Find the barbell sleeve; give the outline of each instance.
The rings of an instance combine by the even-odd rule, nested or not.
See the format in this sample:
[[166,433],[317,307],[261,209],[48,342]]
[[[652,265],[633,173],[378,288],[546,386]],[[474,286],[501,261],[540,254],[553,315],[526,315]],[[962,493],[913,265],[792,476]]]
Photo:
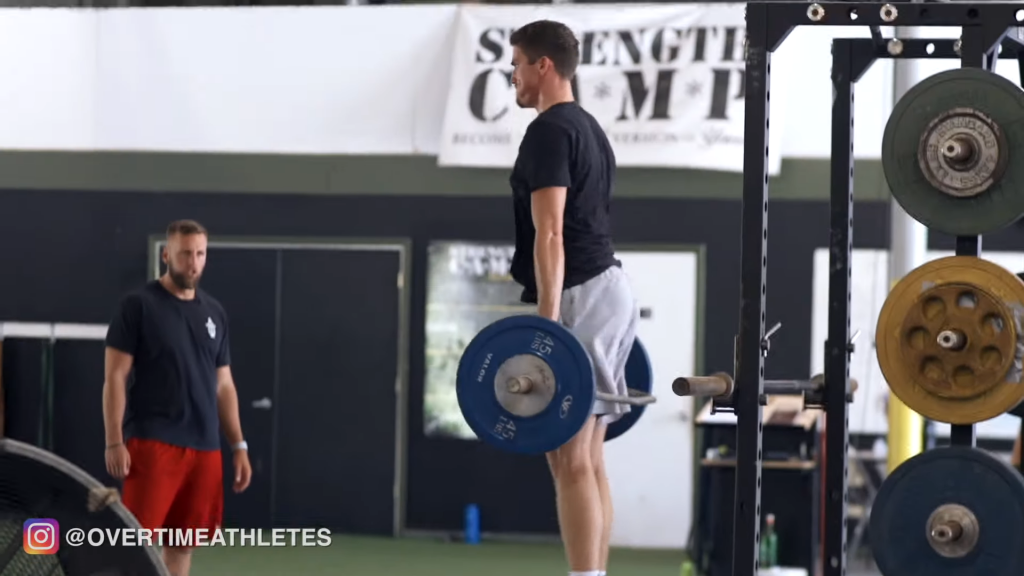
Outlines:
[[672,385],[672,389],[675,394],[679,396],[690,396],[709,397],[727,396],[731,394],[733,389],[733,382],[732,378],[725,374],[716,374],[709,376],[681,377],[674,380]]
[[529,376],[521,375],[509,379],[506,384],[507,390],[509,393],[520,394],[526,394],[530,393],[533,387],[532,379]]
[[931,537],[935,540],[942,543],[947,543],[955,541],[961,538],[963,531],[961,523],[954,520],[950,520],[933,528],[931,532]]
[[[656,397],[633,389],[628,389],[629,394],[625,396],[612,394],[603,392],[596,392],[596,399],[608,402],[640,406],[656,403]],[[533,388],[533,381],[530,376],[520,375],[507,380],[506,385],[506,389],[509,393],[516,394],[529,394]]]

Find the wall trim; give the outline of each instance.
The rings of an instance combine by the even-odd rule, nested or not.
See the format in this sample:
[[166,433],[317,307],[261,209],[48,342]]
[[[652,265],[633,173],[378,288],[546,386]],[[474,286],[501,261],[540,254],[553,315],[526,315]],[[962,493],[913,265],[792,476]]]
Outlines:
[[[440,168],[434,156],[320,156],[133,152],[78,152],[0,151],[0,189],[111,191],[126,192],[201,192],[366,195],[412,195],[481,197],[510,195],[507,169]],[[623,198],[689,198],[735,200],[742,196],[742,174],[721,172],[668,169],[619,168],[616,195]],[[783,200],[828,200],[830,167],[828,159],[785,159],[779,176],[771,179],[771,198]],[[866,159],[855,162],[855,197],[859,200],[881,200],[889,198],[880,161]]]

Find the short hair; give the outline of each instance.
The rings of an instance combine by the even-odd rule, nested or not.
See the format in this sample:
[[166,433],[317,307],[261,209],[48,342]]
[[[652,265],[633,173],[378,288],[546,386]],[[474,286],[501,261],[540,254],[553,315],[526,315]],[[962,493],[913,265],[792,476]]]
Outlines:
[[207,230],[198,221],[186,219],[184,220],[177,220],[170,223],[167,228],[166,232],[167,238],[179,234],[184,236],[197,235],[209,236]]
[[562,23],[548,20],[540,20],[528,24],[514,31],[510,38],[510,44],[518,48],[528,57],[531,64],[535,62],[542,57],[548,57],[552,62],[558,74],[567,80],[571,80],[574,76],[580,59],[579,42],[575,35],[569,27]]

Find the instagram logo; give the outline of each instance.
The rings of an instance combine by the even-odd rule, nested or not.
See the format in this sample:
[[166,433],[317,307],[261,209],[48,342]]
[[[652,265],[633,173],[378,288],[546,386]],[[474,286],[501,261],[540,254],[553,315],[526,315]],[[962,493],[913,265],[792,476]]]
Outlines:
[[26,554],[40,555],[55,554],[59,549],[59,523],[53,519],[29,519],[24,522],[23,533],[23,547]]

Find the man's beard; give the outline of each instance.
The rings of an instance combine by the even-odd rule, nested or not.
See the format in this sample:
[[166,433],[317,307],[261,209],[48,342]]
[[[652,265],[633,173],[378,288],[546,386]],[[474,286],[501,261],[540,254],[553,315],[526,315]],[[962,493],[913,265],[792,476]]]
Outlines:
[[168,272],[169,277],[174,285],[178,288],[183,290],[194,289],[197,287],[200,277],[195,278],[195,280],[191,280],[184,274],[169,267]]

